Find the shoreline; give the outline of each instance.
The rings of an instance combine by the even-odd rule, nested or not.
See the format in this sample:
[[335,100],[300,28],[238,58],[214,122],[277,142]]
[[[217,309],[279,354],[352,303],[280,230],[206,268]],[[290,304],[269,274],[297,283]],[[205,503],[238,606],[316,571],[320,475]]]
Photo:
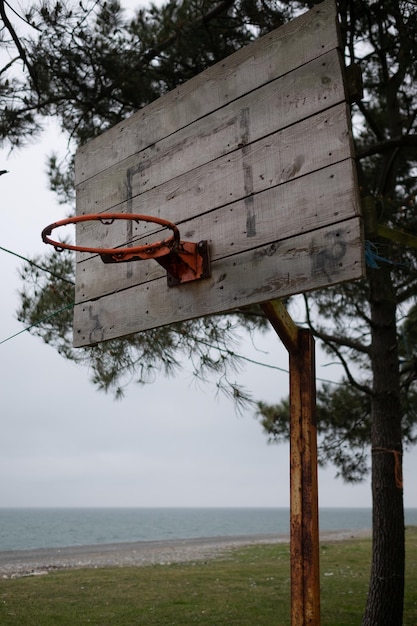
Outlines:
[[[0,577],[5,578],[45,575],[52,571],[71,569],[113,567],[136,567],[159,564],[164,565],[203,560],[211,560],[225,555],[234,549],[246,546],[260,544],[289,543],[289,534],[264,534],[260,535],[245,535],[131,542],[55,548],[46,548],[23,550],[0,551]],[[320,532],[320,541],[340,541],[371,536],[371,529],[324,531]]]

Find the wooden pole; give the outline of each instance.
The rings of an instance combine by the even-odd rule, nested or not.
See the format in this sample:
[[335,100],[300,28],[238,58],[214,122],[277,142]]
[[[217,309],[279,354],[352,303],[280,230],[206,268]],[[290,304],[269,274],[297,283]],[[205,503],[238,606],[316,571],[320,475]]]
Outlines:
[[316,415],[315,362],[315,352],[314,339],[310,330],[299,328],[292,320],[281,301],[275,300],[262,305],[265,314],[289,352],[290,376],[290,529],[291,579],[291,626],[320,626],[319,538],[318,519],[317,443]]

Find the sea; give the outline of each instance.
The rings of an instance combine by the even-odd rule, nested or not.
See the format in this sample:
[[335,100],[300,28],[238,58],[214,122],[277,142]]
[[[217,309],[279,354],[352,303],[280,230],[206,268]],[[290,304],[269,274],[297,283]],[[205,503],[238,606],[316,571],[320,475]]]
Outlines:
[[[285,508],[0,508],[0,551],[110,544],[128,542],[199,538],[204,537],[223,537],[245,535],[289,534],[289,510]],[[371,528],[371,508],[321,508],[319,515],[320,531],[353,531]],[[417,508],[406,509],[406,525],[417,525]]]

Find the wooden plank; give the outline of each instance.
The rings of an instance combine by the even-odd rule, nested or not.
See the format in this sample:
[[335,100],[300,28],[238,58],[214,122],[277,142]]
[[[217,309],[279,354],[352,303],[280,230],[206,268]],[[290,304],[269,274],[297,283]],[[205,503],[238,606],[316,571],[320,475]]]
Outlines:
[[317,434],[315,405],[316,401],[315,376],[314,337],[309,329],[299,329],[299,350],[290,353],[290,530],[291,576],[291,626],[319,626],[320,622],[319,532],[317,464]]
[[217,109],[270,81],[293,70],[339,46],[337,27],[337,14],[334,0],[327,0],[305,14],[240,50],[159,99],[78,150],[75,161],[75,180],[77,184],[112,166]]
[[[342,103],[309,119],[293,125],[251,144],[178,178],[172,180],[154,190],[135,197],[118,207],[118,212],[144,213],[164,218],[180,225],[203,212],[231,204],[235,199],[252,198],[245,203],[252,204],[254,195],[328,166],[351,157],[351,145],[347,120],[346,104]],[[123,245],[131,234],[131,223],[120,221],[110,228],[104,229],[99,222],[85,222],[77,226],[77,245],[112,247]],[[158,177],[158,172],[150,167],[149,178]],[[210,224],[204,238],[212,238]],[[271,227],[275,230],[281,226],[278,222]],[[148,227],[147,234],[154,231]],[[334,200],[330,193],[327,199]]]
[[[208,116],[165,138],[139,153],[118,163],[77,186],[77,214],[83,214],[108,210],[130,210],[119,205],[135,197],[214,160],[251,144],[269,135],[308,118],[343,101],[344,95],[341,61],[338,50],[333,51],[289,74],[237,100]],[[308,127],[308,132],[319,132],[313,121]],[[140,202],[146,207],[149,202],[144,197]],[[210,198],[207,198],[207,210],[211,208]]]
[[274,329],[289,353],[296,353],[299,349],[300,329],[294,322],[288,312],[282,301],[278,299],[274,299],[266,302],[261,305],[262,310]]
[[[237,257],[246,250],[293,237],[301,233],[336,224],[360,213],[359,203],[355,203],[354,174],[355,165],[351,158],[341,162],[319,170],[310,174],[254,195],[249,207],[244,199],[220,208],[216,211],[198,216],[181,225],[180,232],[184,240],[194,240],[209,239],[212,260],[233,256]],[[128,287],[158,278],[164,274],[164,270],[154,261],[142,261],[125,264],[105,265],[98,256],[77,264],[76,301],[99,297],[104,294],[119,290],[121,285]],[[248,238],[248,208],[252,219],[252,233]]]
[[[163,278],[94,300],[76,305],[74,312],[74,345],[78,347],[87,345],[175,322],[201,316],[232,310],[238,307],[282,297],[361,277],[363,272],[362,240],[360,218],[354,218],[341,223],[331,232],[328,227],[294,237],[278,243],[251,250],[237,257],[235,263],[231,263],[228,257],[213,263],[211,278],[168,289]],[[262,282],[258,269],[262,265]]]

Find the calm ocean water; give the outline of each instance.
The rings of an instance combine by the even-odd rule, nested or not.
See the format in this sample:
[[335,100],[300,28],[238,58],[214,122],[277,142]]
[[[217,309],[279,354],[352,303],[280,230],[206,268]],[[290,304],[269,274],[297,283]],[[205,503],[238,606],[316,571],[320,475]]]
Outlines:
[[[136,508],[127,509],[81,508],[77,509],[65,508],[14,509],[0,508],[0,550],[13,550],[142,541],[240,535],[250,535],[274,533],[283,534],[289,532],[289,510],[281,508]],[[320,530],[357,530],[371,527],[371,510],[356,508],[326,508],[320,510]],[[406,514],[406,524],[417,525],[417,509],[407,509]]]

